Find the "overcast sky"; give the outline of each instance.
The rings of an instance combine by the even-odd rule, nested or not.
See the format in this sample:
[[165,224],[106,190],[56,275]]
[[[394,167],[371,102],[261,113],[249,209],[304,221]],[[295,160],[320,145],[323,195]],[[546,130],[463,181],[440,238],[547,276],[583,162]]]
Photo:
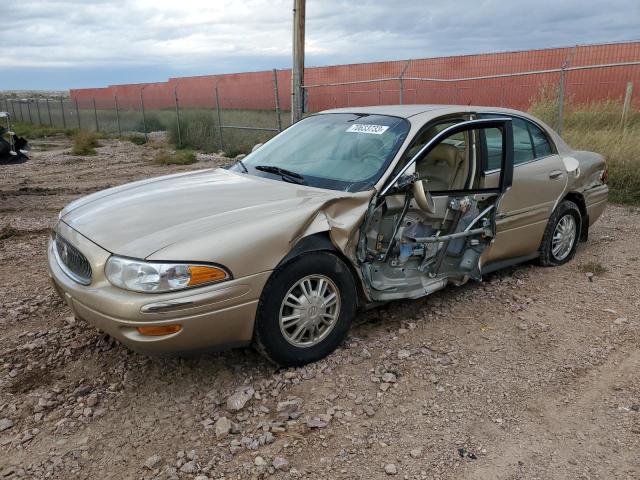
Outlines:
[[[60,89],[165,80],[173,76],[237,72],[290,67],[292,0],[2,0],[0,39],[0,89]],[[640,39],[640,0],[470,0],[440,1],[307,0],[306,66],[311,66],[515,50]]]

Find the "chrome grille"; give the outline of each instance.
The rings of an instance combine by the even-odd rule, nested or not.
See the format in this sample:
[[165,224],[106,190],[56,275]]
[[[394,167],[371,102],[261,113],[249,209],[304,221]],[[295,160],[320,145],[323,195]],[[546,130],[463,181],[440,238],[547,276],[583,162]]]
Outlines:
[[58,263],[68,276],[75,281],[84,285],[88,285],[91,283],[92,273],[91,267],[87,259],[80,251],[59,235],[54,234],[54,249]]

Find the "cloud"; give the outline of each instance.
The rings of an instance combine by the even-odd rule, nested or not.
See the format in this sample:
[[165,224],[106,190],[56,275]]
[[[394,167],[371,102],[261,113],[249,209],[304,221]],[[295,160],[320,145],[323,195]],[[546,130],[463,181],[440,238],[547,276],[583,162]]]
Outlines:
[[[108,83],[159,80],[171,75],[216,73],[289,67],[290,63],[292,0],[250,0],[242,2],[227,0],[9,0],[3,6],[3,29],[0,35],[3,54],[0,58],[0,88],[65,88],[75,86],[102,86]],[[512,50],[633,39],[638,36],[637,26],[640,22],[640,3],[636,0],[583,1],[531,0],[524,1],[462,0],[455,2],[388,2],[369,0],[308,0],[307,5],[306,61],[308,66]]]

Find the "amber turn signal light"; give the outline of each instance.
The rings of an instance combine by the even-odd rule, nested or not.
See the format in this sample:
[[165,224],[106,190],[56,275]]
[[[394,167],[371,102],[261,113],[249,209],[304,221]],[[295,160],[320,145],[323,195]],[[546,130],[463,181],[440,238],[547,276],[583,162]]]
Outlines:
[[178,324],[171,324],[173,325],[151,326],[147,326],[137,327],[136,329],[141,335],[150,336],[161,336],[168,335],[179,332],[183,328]]
[[215,282],[226,278],[227,274],[225,271],[219,268],[209,266],[191,265],[189,267],[190,275],[189,286],[193,286],[202,284]]

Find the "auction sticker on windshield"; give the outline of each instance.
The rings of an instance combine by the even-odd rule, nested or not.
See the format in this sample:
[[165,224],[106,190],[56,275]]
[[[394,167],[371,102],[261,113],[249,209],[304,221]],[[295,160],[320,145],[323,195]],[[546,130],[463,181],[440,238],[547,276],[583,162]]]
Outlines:
[[361,124],[352,124],[345,132],[360,133],[364,133],[380,135],[386,131],[390,127],[381,125]]

